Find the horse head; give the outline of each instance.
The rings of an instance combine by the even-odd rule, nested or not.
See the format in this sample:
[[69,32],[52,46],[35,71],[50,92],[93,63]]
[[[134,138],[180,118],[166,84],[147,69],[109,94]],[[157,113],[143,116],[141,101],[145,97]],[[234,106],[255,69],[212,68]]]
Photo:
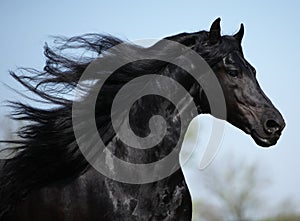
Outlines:
[[[244,33],[244,27],[242,23],[240,29],[236,34],[229,36],[221,36],[220,17],[211,24],[210,30],[206,35],[206,40],[202,43],[194,44],[194,50],[204,57],[207,56],[207,60],[215,74],[223,90],[227,111],[227,121],[251,136],[258,145],[265,147],[271,146],[276,144],[285,126],[283,117],[263,91],[260,86],[256,78],[256,69],[245,59],[241,44]],[[211,59],[206,54],[213,54],[215,59]]]

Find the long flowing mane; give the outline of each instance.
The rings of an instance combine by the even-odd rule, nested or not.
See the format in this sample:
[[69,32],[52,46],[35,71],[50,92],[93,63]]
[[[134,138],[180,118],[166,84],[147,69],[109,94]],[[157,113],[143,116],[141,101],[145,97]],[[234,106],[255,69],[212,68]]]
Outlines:
[[[14,110],[12,115],[13,119],[28,122],[18,132],[20,139],[16,141],[6,141],[11,147],[18,150],[17,156],[6,161],[2,169],[0,183],[0,217],[15,206],[16,202],[25,198],[30,191],[67,178],[71,179],[77,177],[89,168],[89,164],[82,155],[77,145],[72,126],[72,105],[75,101],[72,97],[72,93],[84,71],[91,62],[98,57],[109,58],[113,54],[106,54],[107,50],[124,42],[119,39],[111,36],[95,34],[86,35],[69,38],[56,38],[57,46],[54,50],[46,44],[44,53],[46,58],[46,64],[43,71],[38,71],[30,69],[23,69],[28,72],[24,74],[10,73],[14,78],[31,92],[39,97],[39,102],[50,104],[52,108],[42,108],[18,102],[10,102]],[[107,82],[106,86],[100,91],[104,96],[114,93],[123,85],[138,76],[149,73],[153,74],[161,71],[168,65],[165,61],[147,60],[135,64],[127,65],[120,70],[121,74]],[[183,44],[187,46],[201,48],[203,57],[211,66],[224,56],[223,50],[207,44],[208,33],[204,31],[190,34],[184,33],[166,38]],[[109,115],[109,106],[103,105],[96,110],[101,122],[98,128],[101,133],[105,133],[107,142],[113,138],[115,132],[107,130]],[[148,48],[142,48],[138,46],[132,46],[135,50],[125,56],[137,56],[140,50],[157,50],[157,53],[170,53],[172,48],[159,49],[159,42]],[[73,57],[62,53],[69,50],[81,57]],[[101,72],[97,77],[101,80]],[[226,48],[226,43],[221,45]],[[109,95],[106,99],[111,99]]]

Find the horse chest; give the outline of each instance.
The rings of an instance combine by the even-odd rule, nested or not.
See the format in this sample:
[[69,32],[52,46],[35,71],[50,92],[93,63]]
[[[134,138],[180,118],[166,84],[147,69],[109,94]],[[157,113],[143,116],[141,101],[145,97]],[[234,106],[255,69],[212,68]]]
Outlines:
[[148,220],[191,220],[191,200],[185,181],[181,180],[178,182],[169,183],[174,179],[164,180],[149,184],[139,185],[129,185],[115,182],[111,180],[106,180],[105,184],[109,198],[110,203],[114,209],[110,213],[110,217],[116,217],[111,220],[118,220],[117,216],[122,220]]

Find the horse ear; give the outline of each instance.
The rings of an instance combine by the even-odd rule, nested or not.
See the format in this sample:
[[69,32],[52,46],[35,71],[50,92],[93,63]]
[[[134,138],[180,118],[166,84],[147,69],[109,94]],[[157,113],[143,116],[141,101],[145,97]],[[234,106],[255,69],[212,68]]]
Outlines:
[[220,23],[221,19],[219,18],[218,18],[212,23],[209,33],[209,40],[211,44],[215,44],[220,40],[221,36],[221,32]]
[[242,41],[242,40],[244,33],[244,26],[245,25],[241,24],[240,29],[235,35],[232,36],[235,37],[239,42],[240,44]]

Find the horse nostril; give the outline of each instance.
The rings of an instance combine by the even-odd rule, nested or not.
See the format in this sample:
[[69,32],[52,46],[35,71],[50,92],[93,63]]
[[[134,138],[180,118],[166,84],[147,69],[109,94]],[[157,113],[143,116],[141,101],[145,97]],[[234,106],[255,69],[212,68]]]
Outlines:
[[264,125],[264,128],[267,133],[270,134],[280,133],[281,132],[281,128],[282,128],[279,123],[278,123],[274,120],[270,119],[266,121]]

